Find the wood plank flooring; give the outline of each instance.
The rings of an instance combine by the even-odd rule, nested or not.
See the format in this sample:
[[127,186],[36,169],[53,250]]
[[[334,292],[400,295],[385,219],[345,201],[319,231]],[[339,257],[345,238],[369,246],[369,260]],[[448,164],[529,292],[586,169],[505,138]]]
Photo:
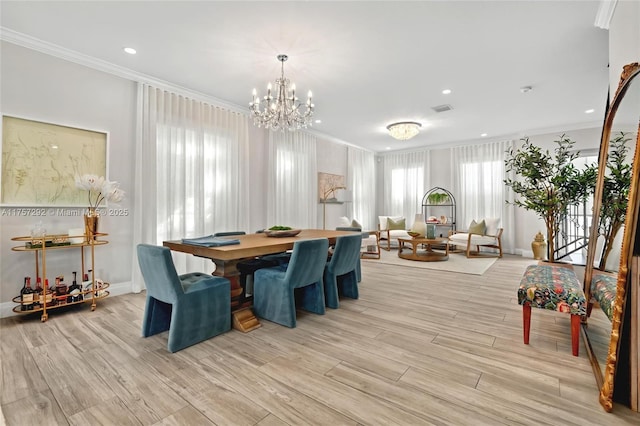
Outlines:
[[298,311],[298,328],[290,329],[262,320],[264,326],[245,335],[235,330],[173,354],[166,351],[167,332],[147,339],[140,337],[145,294],[104,298],[93,313],[88,306],[50,313],[47,323],[41,323],[38,316],[5,318],[0,323],[1,408],[6,425],[333,425],[607,425],[640,424],[640,415],[618,404],[610,415],[597,404],[598,392],[582,341],[578,358],[571,356],[569,316],[534,309],[532,317],[530,346],[523,345],[521,308],[516,302],[516,290],[522,273],[531,260],[505,255],[482,276],[478,276],[364,262],[359,300],[342,299],[338,310],[330,310],[323,316]]

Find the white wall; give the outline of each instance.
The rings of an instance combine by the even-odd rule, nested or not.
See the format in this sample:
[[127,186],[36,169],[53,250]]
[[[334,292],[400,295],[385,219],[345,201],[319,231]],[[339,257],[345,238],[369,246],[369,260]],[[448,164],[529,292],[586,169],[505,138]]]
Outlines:
[[[320,172],[345,176],[347,179],[347,146],[319,137],[318,136],[316,153],[317,155],[317,171]],[[325,204],[318,203],[317,228],[322,230],[323,222],[323,207],[326,207],[326,220],[325,229],[335,229],[335,227],[340,226],[339,219],[342,216],[347,216],[352,219],[350,212],[351,210],[348,203],[340,204]]]
[[[133,186],[135,121],[136,113],[136,85],[132,82],[11,44],[3,42],[1,46],[1,98],[2,114],[33,119],[46,122],[109,132],[108,163],[108,178],[119,182],[128,195],[119,206],[130,211],[135,190]],[[10,242],[11,237],[29,235],[33,225],[40,218],[25,216],[9,216],[13,210],[4,206],[0,218],[0,303],[9,301],[18,294],[25,276],[35,276],[34,254],[11,251],[11,246],[18,243]],[[131,236],[134,218],[130,215],[118,217],[101,217],[99,230],[108,233],[109,245],[96,248],[96,266],[97,276],[112,283],[114,291],[128,291],[131,274]],[[80,254],[78,249],[49,251],[47,276],[52,284],[56,275],[65,275],[65,281],[71,282],[73,270],[80,272]],[[42,218],[48,233],[67,233],[70,228],[83,227],[82,217],[66,217],[53,214]],[[9,303],[4,303],[0,310],[3,315],[14,305]]]
[[612,96],[617,89],[620,77],[624,65],[634,62],[640,62],[640,2],[636,1],[617,1],[615,9],[609,27],[609,62],[610,88]]

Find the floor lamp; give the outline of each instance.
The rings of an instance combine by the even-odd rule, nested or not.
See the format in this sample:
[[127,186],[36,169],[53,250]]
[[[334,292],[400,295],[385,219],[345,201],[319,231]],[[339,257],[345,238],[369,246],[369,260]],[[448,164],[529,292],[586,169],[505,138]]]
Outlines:
[[[338,190],[346,190],[346,187],[342,186],[333,186],[325,190],[322,197],[323,211],[323,230],[326,229],[326,206],[329,195],[333,194]],[[342,203],[342,202],[336,201],[335,203],[343,204]]]

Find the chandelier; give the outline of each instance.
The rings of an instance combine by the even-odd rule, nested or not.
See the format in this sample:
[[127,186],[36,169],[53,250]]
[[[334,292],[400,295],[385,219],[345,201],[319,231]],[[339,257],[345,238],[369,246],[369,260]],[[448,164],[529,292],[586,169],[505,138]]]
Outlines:
[[387,129],[392,137],[398,140],[407,140],[412,138],[418,134],[421,124],[416,122],[396,122],[398,123],[393,123],[387,126]]
[[255,125],[272,130],[287,130],[294,131],[311,125],[311,119],[314,109],[314,105],[312,102],[312,92],[308,91],[308,99],[304,105],[297,100],[295,83],[290,86],[290,80],[284,77],[284,62],[288,59],[287,55],[281,54],[276,57],[282,64],[281,77],[275,81],[275,98],[272,94],[272,86],[269,82],[267,89],[267,95],[261,98],[264,102],[261,110],[261,99],[257,94],[256,89],[253,89],[253,99],[250,103],[250,110]]

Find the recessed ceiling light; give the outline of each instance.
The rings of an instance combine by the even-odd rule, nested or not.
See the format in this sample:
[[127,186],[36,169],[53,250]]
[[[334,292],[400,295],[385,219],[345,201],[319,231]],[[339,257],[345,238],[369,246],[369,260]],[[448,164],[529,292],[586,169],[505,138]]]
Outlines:
[[532,90],[532,86],[524,86],[520,88],[521,93],[526,93],[531,91]]
[[384,148],[387,150],[388,150],[392,149],[389,147]]
[[126,47],[122,50],[127,53],[133,55],[137,53],[135,49],[130,47]]
[[596,110],[592,109],[587,109],[589,110],[585,110],[586,115],[587,114],[590,114],[594,112]]
[[483,133],[479,136],[484,137],[488,136],[487,135],[487,133]]
[[318,124],[322,123],[322,120],[318,119],[314,121],[316,122],[314,123]]
[[444,89],[443,91],[442,89],[442,94],[450,94],[451,92],[451,90],[449,89]]

